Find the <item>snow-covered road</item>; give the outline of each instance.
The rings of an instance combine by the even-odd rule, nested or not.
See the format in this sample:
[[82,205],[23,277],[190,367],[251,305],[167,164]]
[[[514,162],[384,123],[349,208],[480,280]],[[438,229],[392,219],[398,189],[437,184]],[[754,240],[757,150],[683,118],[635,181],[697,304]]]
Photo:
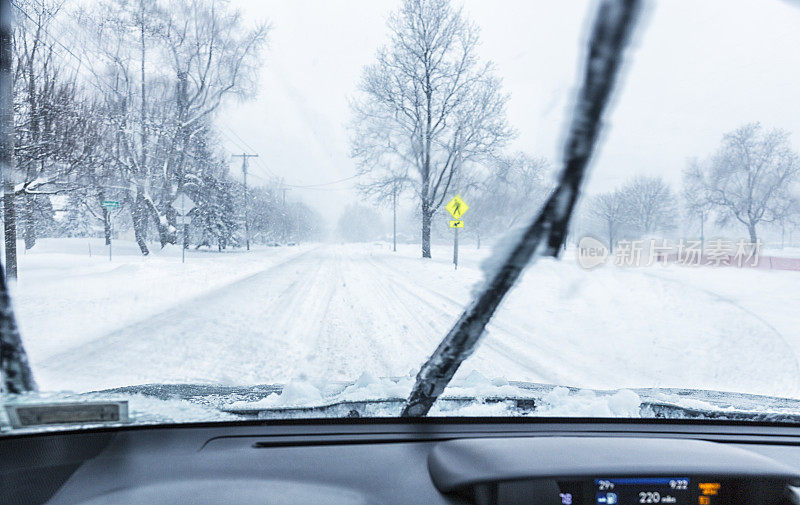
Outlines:
[[[44,384],[61,384],[78,390],[155,382],[196,382],[251,383],[280,382],[302,375],[316,379],[351,380],[366,371],[376,375],[404,375],[424,360],[462,307],[465,296],[454,298],[413,281],[416,277],[388,263],[386,255],[354,251],[352,247],[321,246],[230,284],[55,355],[37,363],[37,378]],[[493,340],[488,346],[487,358],[499,371],[524,369],[535,373],[526,376],[544,381],[556,378],[534,372],[548,367],[517,355],[507,345]],[[509,333],[504,340],[514,340]]]
[[[284,382],[301,377],[314,381],[355,379],[364,372],[377,376],[400,376],[415,372],[456,319],[482,274],[478,266],[483,252],[464,250],[462,266],[455,272],[447,260],[447,248],[435,251],[438,260],[420,260],[411,245],[393,254],[382,244],[320,245],[280,256],[265,256],[261,269],[250,264],[251,272],[158,311],[151,311],[90,339],[67,339],[75,344],[51,353],[33,353],[34,370],[42,389],[86,390],[155,382],[189,382],[247,384]],[[702,276],[676,266],[626,270],[612,267],[586,272],[570,261],[543,260],[526,274],[498,312],[480,349],[460,370],[460,375],[476,370],[486,376],[598,388],[637,387],[693,387],[798,396],[800,335],[787,321],[770,322],[787,316],[766,306],[752,308],[724,294],[737,290],[735,280],[726,285],[712,276],[746,274],[749,282],[772,282],[776,289],[795,289],[786,299],[797,299],[799,273],[719,271]],[[22,327],[29,312],[25,292],[37,283],[20,284]],[[34,334],[25,334],[36,350],[47,346]],[[213,261],[240,263],[242,257],[229,255]],[[66,321],[81,317],[77,314],[60,315]]]

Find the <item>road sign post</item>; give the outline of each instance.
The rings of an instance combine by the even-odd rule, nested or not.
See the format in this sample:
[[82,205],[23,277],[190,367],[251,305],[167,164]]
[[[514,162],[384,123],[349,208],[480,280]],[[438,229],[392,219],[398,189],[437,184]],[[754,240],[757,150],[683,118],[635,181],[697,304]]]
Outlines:
[[458,232],[459,228],[454,228],[454,248],[453,257],[454,269],[457,270],[458,264]]
[[[110,209],[116,209],[120,207],[120,203],[117,201],[109,200],[105,200],[101,202],[101,206],[105,208],[108,221],[109,231],[108,243],[109,255],[109,260],[111,263],[112,259],[113,223],[111,214]],[[90,257],[91,255],[91,248],[90,250]]]
[[181,255],[182,263],[185,263],[185,252],[187,241],[187,216],[195,207],[195,203],[187,196],[183,193],[179,193],[171,205],[176,212],[176,223],[182,227],[182,233],[183,237],[181,248]]
[[187,216],[176,215],[176,222],[180,227],[182,231],[182,263],[185,263],[185,252],[187,244]]
[[450,200],[446,206],[446,208],[455,219],[450,221],[450,227],[454,229],[454,242],[453,259],[454,267],[457,271],[458,261],[458,229],[464,227],[464,221],[460,219],[469,208],[466,202],[458,195],[456,195]]

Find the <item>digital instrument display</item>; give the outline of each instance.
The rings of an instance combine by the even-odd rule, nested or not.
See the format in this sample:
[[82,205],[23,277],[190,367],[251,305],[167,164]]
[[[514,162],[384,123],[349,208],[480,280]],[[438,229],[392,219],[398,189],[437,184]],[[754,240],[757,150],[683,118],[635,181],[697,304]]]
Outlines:
[[599,478],[594,480],[595,496],[597,505],[636,505],[640,504],[647,505],[657,504],[684,505],[698,505],[692,498],[691,480],[687,477],[651,478],[609,478],[603,479]]
[[559,504],[564,505],[657,505],[661,504],[676,505],[724,505],[723,490],[727,496],[729,490],[723,489],[723,485],[715,479],[681,476],[673,477],[625,477],[595,478],[588,481],[563,481],[558,483],[559,493]]

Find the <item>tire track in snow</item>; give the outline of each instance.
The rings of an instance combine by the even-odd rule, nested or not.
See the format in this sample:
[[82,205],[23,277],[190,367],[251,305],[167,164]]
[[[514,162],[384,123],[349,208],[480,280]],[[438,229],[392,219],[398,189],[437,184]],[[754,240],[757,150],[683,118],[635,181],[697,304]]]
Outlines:
[[324,247],[308,252],[241,280],[114,331],[98,339],[53,356],[37,364],[39,379],[46,389],[71,389],[80,390],[155,382],[221,382],[238,384],[284,382],[300,375],[333,380],[353,380],[368,366],[377,375],[405,373],[411,365],[395,358],[402,344],[394,341],[393,324],[375,325],[374,321],[384,321],[381,312],[386,310],[386,298],[376,280],[381,274],[360,258],[344,257],[337,247]]
[[797,390],[800,391],[800,358],[793,350],[794,348],[783,333],[776,328],[772,323],[762,316],[744,306],[739,302],[731,298],[724,296],[717,292],[691,284],[688,284],[677,279],[644,271],[643,275],[664,282],[668,282],[679,285],[685,288],[690,288],[706,294],[719,301],[730,305],[754,318],[769,328],[788,350],[791,351],[797,384]]
[[370,259],[371,254],[364,254],[359,260],[356,271],[360,273],[356,278],[358,285],[355,292],[369,294],[356,302],[371,313],[370,328],[375,335],[382,334],[382,338],[376,339],[385,352],[381,354],[391,357],[391,363],[384,375],[404,375],[412,369],[418,368],[431,352],[431,345],[437,343],[442,330],[447,324],[436,324],[445,317],[441,314],[423,317],[418,303],[402,297],[391,280]]
[[[568,384],[574,381],[570,374],[572,367],[558,366],[560,361],[552,359],[559,354],[558,349],[524,337],[533,332],[518,325],[493,319],[488,326],[488,334],[481,344],[481,348],[485,348],[496,357],[491,358],[479,350],[470,358],[479,361],[486,367],[494,368],[503,375],[507,375],[508,370],[501,363],[511,363],[529,375],[530,380],[560,384]],[[427,285],[413,285],[382,258],[377,261],[372,257],[371,262],[391,279],[393,285],[403,290],[407,298],[411,298],[414,302],[405,304],[415,307],[418,312],[423,307],[433,320],[437,314],[445,313],[451,316],[435,335],[433,346],[428,349],[429,355],[464,308],[464,303]],[[434,298],[439,300],[441,311],[436,311],[432,302]],[[420,293],[427,293],[427,298]]]
[[330,298],[328,311],[319,317],[321,327],[318,336],[318,353],[310,357],[319,363],[314,369],[320,371],[327,380],[353,380],[366,370],[377,375],[388,375],[392,367],[386,345],[386,335],[376,331],[375,323],[381,320],[380,307],[373,304],[374,298],[371,291],[363,289],[363,284],[372,277],[372,272],[365,271],[363,262],[355,260],[351,255],[343,255],[340,247],[334,245],[332,249],[333,261],[328,261],[331,270],[325,274],[333,289]]

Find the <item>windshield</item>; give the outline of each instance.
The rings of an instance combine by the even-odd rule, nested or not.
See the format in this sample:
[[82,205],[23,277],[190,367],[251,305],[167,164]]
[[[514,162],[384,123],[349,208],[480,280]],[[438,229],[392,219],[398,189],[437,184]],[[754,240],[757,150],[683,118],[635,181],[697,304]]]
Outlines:
[[636,0],[561,2],[454,0],[273,1],[217,0],[134,1],[14,0],[4,44],[3,230],[2,259],[7,287],[0,295],[0,432],[131,423],[172,423],[282,418],[431,416],[687,417],[800,422],[800,96],[800,5],[790,1],[678,0],[640,5]]

